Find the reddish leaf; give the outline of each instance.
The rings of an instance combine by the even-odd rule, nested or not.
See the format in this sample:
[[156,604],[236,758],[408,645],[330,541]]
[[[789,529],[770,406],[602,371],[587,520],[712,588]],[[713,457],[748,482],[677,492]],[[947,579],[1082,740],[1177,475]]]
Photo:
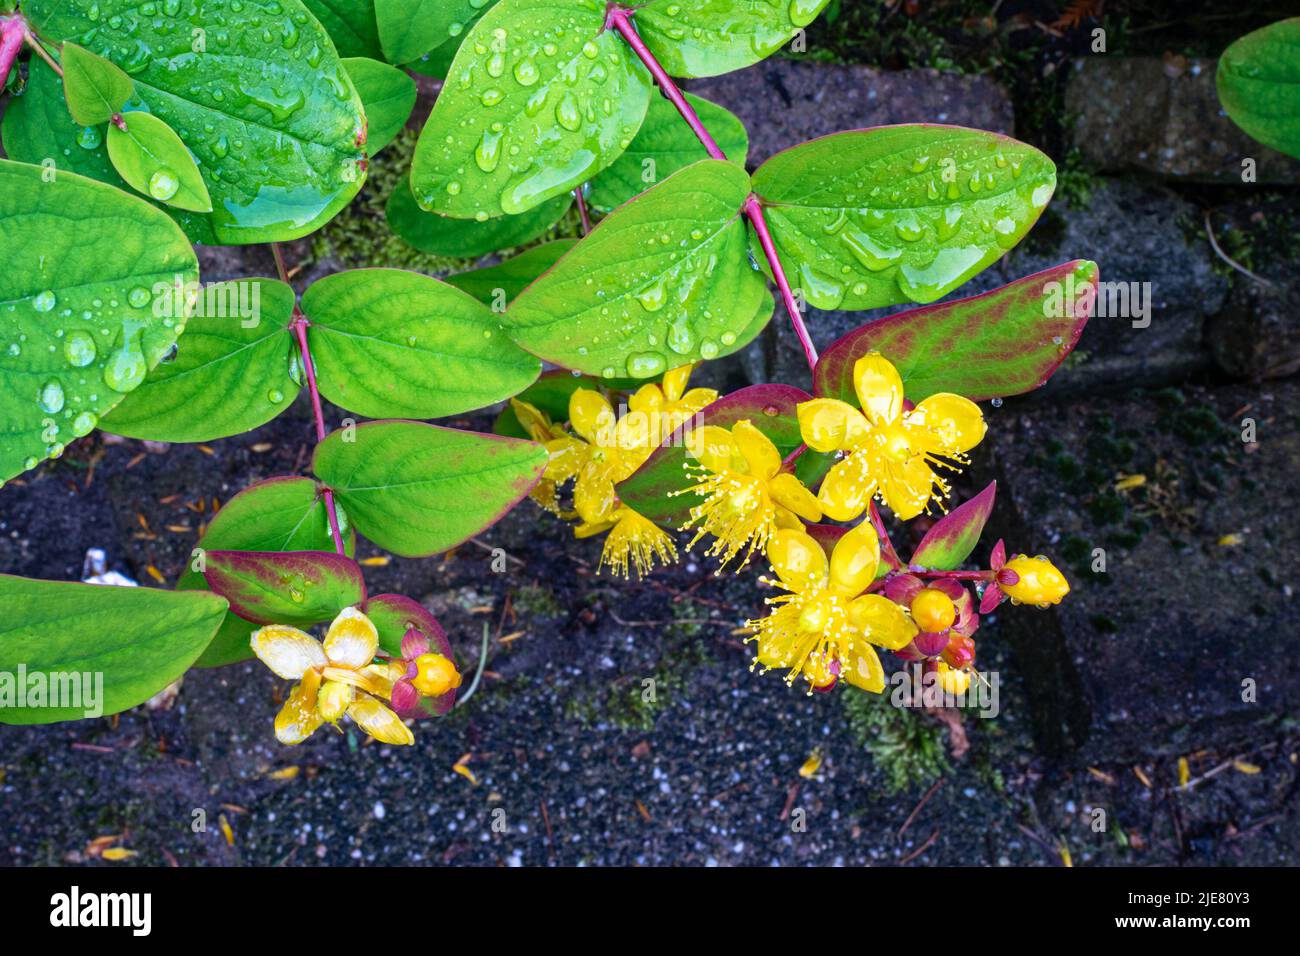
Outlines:
[[743,388],[714,402],[672,434],[636,472],[615,488],[623,502],[646,517],[662,525],[678,527],[688,519],[691,506],[700,502],[697,495],[670,495],[694,483],[683,467],[691,460],[687,453],[690,430],[709,425],[728,427],[746,418],[770,438],[785,458],[803,444],[795,411],[797,404],[812,398],[805,392],[789,385],[765,384]]
[[[453,660],[453,652],[444,630],[434,616],[419,603],[408,597],[396,594],[382,594],[369,599],[364,609],[378,629],[381,648],[395,657],[400,656],[402,639],[410,627],[416,628],[427,638],[433,651]],[[450,711],[455,703],[456,693],[455,689],[437,698],[420,698],[420,709],[428,716],[441,716]]]
[[333,552],[317,551],[280,552],[256,551],[210,551],[205,554],[206,567],[204,575],[210,590],[228,599],[232,612],[253,623],[306,626],[333,619],[343,608],[357,604],[365,598],[365,585],[360,567],[351,559]]
[[910,561],[911,566],[935,570],[954,570],[968,557],[978,542],[993,506],[997,482],[993,482],[981,492],[935,523],[922,539]]
[[936,392],[954,392],[976,401],[1028,392],[1044,384],[1076,345],[1095,303],[1098,275],[1096,263],[1078,260],[1037,273],[977,296],[905,311],[869,323],[835,341],[823,354],[814,372],[814,393],[858,405],[853,382],[853,364],[866,353],[878,350],[898,368],[908,398],[917,402]]

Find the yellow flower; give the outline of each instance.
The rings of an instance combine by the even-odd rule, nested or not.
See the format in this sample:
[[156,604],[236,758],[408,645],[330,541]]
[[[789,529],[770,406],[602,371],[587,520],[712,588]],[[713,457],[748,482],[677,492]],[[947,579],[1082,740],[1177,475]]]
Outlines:
[[803,530],[802,520],[819,521],[822,511],[817,499],[793,474],[781,471],[782,459],[776,446],[748,420],[741,420],[728,429],[710,425],[695,430],[686,451],[700,463],[691,471],[699,483],[676,494],[695,493],[706,499],[691,509],[691,517],[682,530],[699,526],[690,547],[708,533],[716,538],[706,553],[710,556],[721,556],[721,567],[729,563],[742,549],[746,549],[741,566],[746,565],[755,550],[765,554],[772,535],[780,528]]
[[[1022,554],[1012,557],[998,572],[997,582],[1002,591],[1015,603],[1036,605],[1042,607],[1058,604],[1071,590],[1063,574],[1045,556],[1029,557]],[[1008,571],[1014,575],[1014,580],[1011,584],[1012,576]]]
[[829,560],[817,541],[803,531],[780,529],[772,535],[767,554],[780,586],[791,592],[766,601],[777,608],[766,618],[747,622],[758,644],[755,666],[789,668],[785,681],[790,685],[802,673],[812,689],[828,687],[841,676],[859,688],[878,693],[884,688],[884,673],[872,644],[895,650],[908,645],[918,630],[900,606],[881,595],[864,593],[875,579],[880,554],[877,534],[869,522],[864,522],[845,533],[835,545]]
[[558,486],[572,474],[566,474],[564,479],[557,479],[554,475],[565,471],[565,461],[574,441],[559,424],[553,423],[547,413],[531,404],[512,398],[510,403],[518,421],[530,438],[544,445],[553,456],[542,477],[530,493],[530,497],[544,509],[566,519],[574,517],[574,513],[564,511],[559,504]]
[[249,642],[255,655],[281,678],[298,681],[275,721],[275,735],[283,744],[299,744],[326,722],[334,724],[346,714],[369,735],[386,744],[411,745],[414,739],[410,730],[382,700],[391,697],[394,682],[403,676],[404,667],[398,663],[375,663],[379,637],[373,622],[356,607],[345,608],[330,625],[323,644],[301,630],[287,625],[268,625],[254,632]]
[[933,470],[938,466],[960,471],[952,462],[967,463],[964,453],[979,443],[987,429],[978,406],[962,396],[949,393],[933,394],[905,412],[903,385],[897,369],[886,359],[874,351],[857,360],[854,369],[855,388],[862,410],[835,399],[816,399],[800,404],[797,411],[803,439],[809,448],[822,452],[843,451],[848,455],[833,467],[824,479],[819,496],[824,513],[835,520],[850,521],[861,515],[875,494],[902,519],[910,519],[949,494],[949,485]]

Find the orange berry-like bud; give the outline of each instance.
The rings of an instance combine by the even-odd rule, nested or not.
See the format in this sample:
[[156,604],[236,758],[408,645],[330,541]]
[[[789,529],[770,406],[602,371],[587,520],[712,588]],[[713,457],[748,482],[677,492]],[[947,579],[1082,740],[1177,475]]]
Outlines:
[[449,659],[438,653],[423,654],[415,660],[417,671],[411,682],[423,696],[438,697],[461,685],[461,676]]
[[1041,556],[1033,557],[1018,554],[1005,564],[1003,570],[1014,572],[1017,578],[1014,584],[999,583],[1000,588],[1015,602],[1045,607],[1059,603],[1071,589],[1064,576],[1047,558]]
[[943,592],[933,588],[925,588],[917,592],[911,603],[910,608],[913,619],[920,630],[926,632],[941,632],[952,625],[956,617],[956,609],[952,600]]

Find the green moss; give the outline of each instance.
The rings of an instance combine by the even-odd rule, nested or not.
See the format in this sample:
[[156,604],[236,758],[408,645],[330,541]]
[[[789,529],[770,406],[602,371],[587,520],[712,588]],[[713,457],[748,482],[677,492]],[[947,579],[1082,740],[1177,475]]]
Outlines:
[[950,769],[943,744],[944,731],[938,724],[912,709],[895,707],[887,695],[876,695],[845,688],[842,699],[852,734],[868,751],[884,775],[888,789],[895,792],[926,785]]
[[526,616],[543,617],[558,617],[564,614],[564,607],[551,590],[536,584],[519,587],[512,596],[512,602],[515,609]]
[[1092,193],[1100,184],[1100,177],[1086,165],[1079,150],[1071,147],[1058,171],[1056,193],[1074,209],[1087,209],[1090,203]]

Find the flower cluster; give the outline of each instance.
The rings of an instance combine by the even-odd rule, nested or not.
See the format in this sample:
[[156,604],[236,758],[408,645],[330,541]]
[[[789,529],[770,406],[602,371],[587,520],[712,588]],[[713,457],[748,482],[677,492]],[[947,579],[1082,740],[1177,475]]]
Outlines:
[[254,632],[249,640],[254,654],[278,676],[297,682],[275,720],[275,735],[280,742],[291,745],[301,743],[325,723],[336,726],[345,715],[366,733],[384,744],[411,745],[415,736],[402,719],[418,712],[422,698],[438,698],[453,692],[462,681],[452,661],[430,649],[429,640],[412,627],[402,644],[403,658],[390,658],[380,652],[377,628],[368,616],[355,607],[347,607],[332,621],[323,643],[300,629],[285,625],[267,625]]
[[[943,473],[959,472],[988,430],[978,404],[955,393],[934,393],[915,403],[907,399],[900,371],[884,356],[873,351],[856,360],[851,376],[858,406],[826,396],[800,402],[794,410],[801,445],[784,457],[759,415],[750,418],[704,411],[718,397],[711,389],[686,389],[690,366],[669,372],[661,385],[645,385],[631,397],[621,419],[601,393],[580,388],[571,395],[567,428],[526,402],[513,402],[520,423],[550,451],[550,462],[534,496],[544,507],[575,523],[578,537],[608,532],[601,563],[626,576],[630,566],[644,576],[654,564],[675,561],[678,551],[669,533],[619,499],[617,485],[639,471],[666,438],[700,412],[702,423],[691,422],[685,430],[687,484],[667,494],[692,496],[689,517],[677,530],[695,532],[687,548],[709,538],[706,555],[744,568],[756,553],[765,556],[775,577],[760,579],[786,592],[768,599],[769,615],[746,622],[757,648],[753,666],[785,670],[787,684],[803,678],[810,692],[831,690],[841,678],[861,689],[880,693],[886,681],[878,651],[887,649],[903,661],[922,662],[946,692],[963,693],[975,674],[975,634],[981,619],[1003,600],[1046,607],[1058,603],[1070,589],[1063,575],[1046,557],[1007,556],[999,541],[985,571],[960,571],[903,564],[889,539],[876,502],[904,521],[935,510],[944,513],[951,488]],[[834,456],[819,486],[805,484],[796,474],[797,459],[807,450]],[[572,511],[560,507],[558,488],[573,480]]]

